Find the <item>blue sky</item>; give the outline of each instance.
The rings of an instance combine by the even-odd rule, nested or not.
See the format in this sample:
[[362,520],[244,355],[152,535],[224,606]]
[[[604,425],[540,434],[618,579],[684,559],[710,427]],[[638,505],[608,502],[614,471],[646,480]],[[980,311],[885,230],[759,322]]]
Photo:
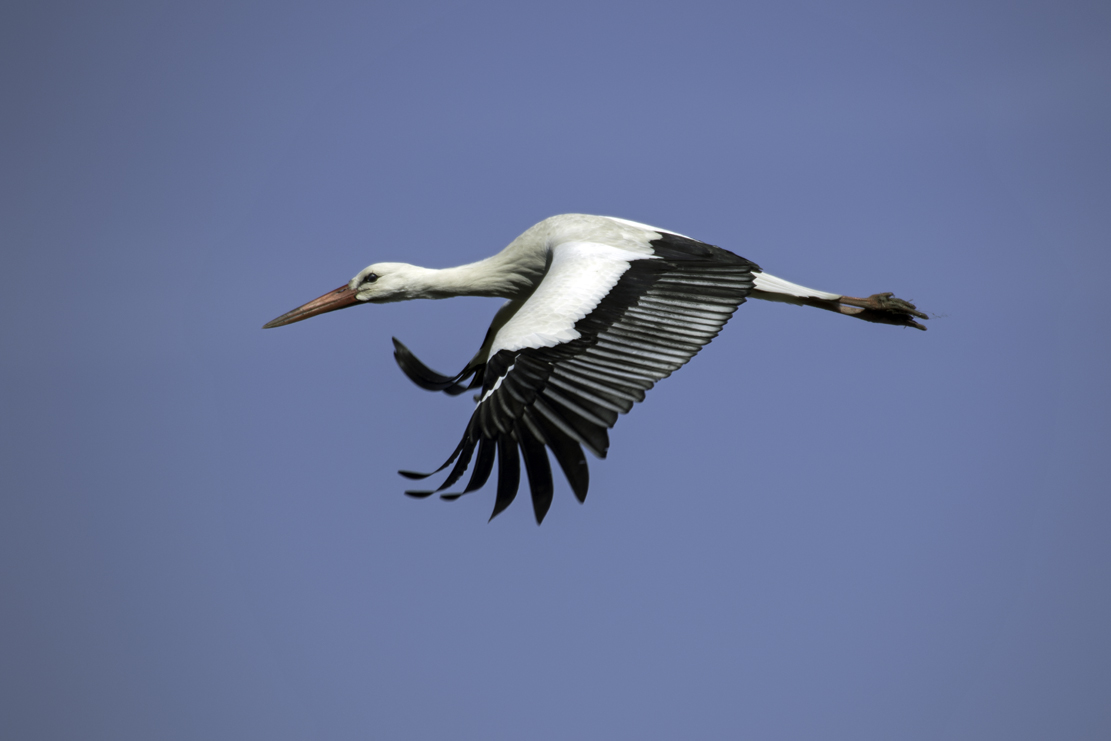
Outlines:
[[[1111,270],[1111,12],[1104,3],[470,3],[147,3],[9,3],[0,13],[0,281],[5,309],[0,342],[0,737],[25,739],[580,738],[1104,739],[1111,730],[1111,577],[1107,277]],[[459,440],[471,402],[420,391],[392,363],[390,337],[398,336],[435,369],[454,372],[474,353],[498,302],[479,298],[358,308],[265,332],[262,323],[343,283],[368,263],[395,259],[439,268],[491,255],[535,221],[560,212],[602,213],[656,224],[726,247],[791,281],[853,296],[891,290],[932,314],[927,333],[866,324],[819,311],[750,301],[708,348],[617,424],[584,506],[562,484],[542,528],[522,500],[487,525],[493,488],[452,503],[406,499],[397,469],[436,466]]]

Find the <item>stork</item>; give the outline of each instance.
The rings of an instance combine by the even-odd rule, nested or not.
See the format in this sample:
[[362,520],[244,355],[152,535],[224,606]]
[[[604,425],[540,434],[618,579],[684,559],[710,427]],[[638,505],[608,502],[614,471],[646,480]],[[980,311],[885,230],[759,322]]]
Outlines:
[[[439,270],[392,262],[369,264],[346,284],[267,323],[264,329],[287,325],[317,315],[357,305],[464,296],[484,296],[508,299],[495,314],[481,347],[459,373],[449,377],[431,370],[395,338],[395,358],[403,372],[420,388],[457,395],[474,388],[476,405],[458,446],[444,464],[431,473],[398,472],[409,479],[423,479],[455,464],[437,489],[405,492],[420,499],[437,493],[450,501],[485,486],[498,459],[497,487],[491,520],[512,503],[520,485],[520,462],[523,458],[537,524],[542,522],[552,502],[554,485],[547,449],[551,451],[579,502],[585,501],[590,478],[583,448],[602,460],[609,448],[608,429],[658,382],[685,364],[717,335],[746,297],[822,308],[862,320],[925,330],[914,318],[928,318],[912,304],[885,292],[857,298],[810,289],[767,274],[757,264],[726,250],[671,231],[619,218],[576,214],[549,217],[525,231],[498,254],[475,263]],[[443,493],[463,476],[474,458],[469,484],[459,493]]]

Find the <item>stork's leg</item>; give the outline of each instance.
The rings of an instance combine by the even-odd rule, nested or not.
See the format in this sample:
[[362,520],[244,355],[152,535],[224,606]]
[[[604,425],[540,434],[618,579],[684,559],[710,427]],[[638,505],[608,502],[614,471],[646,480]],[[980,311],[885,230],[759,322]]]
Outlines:
[[865,299],[829,293],[807,288],[762,272],[755,274],[755,289],[750,293],[750,298],[809,306],[839,313],[869,322],[911,327],[925,331],[926,327],[913,319],[929,319],[926,314],[918,310],[913,303],[896,297],[890,292],[873,294]]
[[926,314],[918,310],[914,304],[896,297],[890,291],[871,295],[865,299],[843,296],[839,300],[837,310],[841,313],[877,323],[886,323],[912,327],[925,331],[926,327],[914,321],[911,317],[916,317],[924,320],[928,318]]

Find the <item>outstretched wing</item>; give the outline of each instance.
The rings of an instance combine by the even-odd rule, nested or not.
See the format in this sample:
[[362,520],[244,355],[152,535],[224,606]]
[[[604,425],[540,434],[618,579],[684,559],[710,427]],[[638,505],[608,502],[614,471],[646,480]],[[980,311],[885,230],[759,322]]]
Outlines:
[[[542,521],[550,506],[554,486],[546,448],[551,451],[579,501],[585,500],[590,478],[583,448],[604,459],[609,445],[608,431],[654,384],[682,366],[716,336],[753,287],[755,264],[718,247],[663,231],[649,243],[652,253],[632,252],[601,243],[571,242],[554,247],[551,267],[537,290],[496,334],[486,366],[469,368],[456,377],[445,377],[427,368],[396,340],[398,362],[409,377],[424,388],[460,393],[471,375],[482,390],[461,442],[439,471],[455,463],[443,484],[433,491],[409,491],[411,496],[426,497],[455,485],[475,459],[472,474],[463,492],[440,495],[450,500],[484,486],[498,461],[498,484],[492,518],[509,506],[516,496],[520,481],[520,461],[523,457],[537,523]],[[402,473],[409,478],[423,478],[433,474]]]

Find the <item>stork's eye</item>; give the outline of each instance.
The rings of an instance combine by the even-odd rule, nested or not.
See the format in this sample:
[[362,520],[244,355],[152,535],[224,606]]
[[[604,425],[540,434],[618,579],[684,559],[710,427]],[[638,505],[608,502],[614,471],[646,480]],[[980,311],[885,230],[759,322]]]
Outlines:
[[374,283],[378,278],[377,274],[372,273],[365,276],[362,281],[364,284],[369,283]]

